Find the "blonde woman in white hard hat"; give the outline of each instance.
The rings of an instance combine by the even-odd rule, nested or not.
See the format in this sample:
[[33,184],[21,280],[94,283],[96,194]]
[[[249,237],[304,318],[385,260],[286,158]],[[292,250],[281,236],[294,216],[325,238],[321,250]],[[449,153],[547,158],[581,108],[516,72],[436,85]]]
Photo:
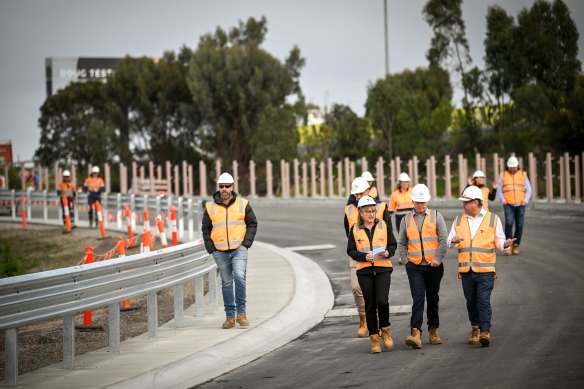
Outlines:
[[[519,167],[519,161],[513,154],[507,161],[507,169],[500,175],[498,184],[497,195],[504,205],[505,217],[505,234],[507,238],[514,238],[516,239],[511,252],[507,251],[505,255],[519,255],[519,246],[521,242],[524,223],[524,219],[526,206],[530,201],[532,189],[526,172],[522,171]],[[512,230],[515,224],[515,231]]]
[[222,329],[229,329],[234,327],[236,322],[241,327],[245,328],[249,326],[246,304],[246,273],[248,257],[248,249],[252,246],[257,230],[257,219],[248,201],[233,191],[234,179],[229,173],[222,173],[217,180],[218,191],[213,194],[213,200],[206,203],[202,223],[202,231],[204,243],[208,253],[213,255],[221,276],[223,297],[226,319],[222,325]]
[[368,182],[369,186],[369,196],[376,200],[380,199],[379,198],[379,195],[377,190],[375,186],[372,185],[375,180],[374,176],[368,171],[366,171],[362,173],[361,177],[362,177]]
[[105,192],[105,184],[103,180],[100,175],[100,170],[98,166],[93,166],[91,170],[90,175],[85,181],[82,188],[83,192],[87,194],[87,199],[89,208],[88,211],[89,225],[90,229],[93,225],[94,217],[95,215],[95,227],[98,227],[97,216],[94,205],[96,201],[101,201],[101,193]]
[[359,216],[356,224],[350,228],[347,246],[347,254],[357,262],[356,271],[359,283],[363,292],[367,321],[367,327],[371,343],[371,353],[381,353],[380,340],[380,334],[383,341],[384,348],[390,349],[394,346],[389,318],[389,302],[388,297],[391,281],[391,274],[393,269],[390,257],[394,255],[397,246],[391,225],[376,217],[377,212],[375,200],[369,196],[364,196],[359,200],[358,205]]
[[470,186],[475,186],[481,189],[483,193],[484,202],[483,203],[483,207],[488,211],[488,201],[492,201],[495,200],[498,184],[493,181],[492,189],[488,190],[490,189],[486,186],[486,177],[485,173],[481,170],[476,170],[473,174],[472,178],[469,178],[467,187]]
[[396,229],[399,233],[402,218],[414,209],[414,205],[411,198],[411,180],[407,173],[400,173],[397,184],[395,185],[394,190],[389,199],[388,204],[389,211],[395,214]]
[[443,343],[438,334],[439,322],[439,291],[444,272],[443,262],[448,248],[447,243],[448,231],[442,215],[438,211],[428,208],[428,203],[431,198],[429,188],[423,184],[417,184],[412,189],[412,199],[414,203],[414,209],[403,220],[404,227],[400,229],[397,241],[400,264],[405,263],[412,299],[412,310],[410,322],[411,334],[406,337],[406,344],[415,349],[423,348],[421,339],[425,302],[427,305],[427,321],[429,340],[431,344],[436,345]]

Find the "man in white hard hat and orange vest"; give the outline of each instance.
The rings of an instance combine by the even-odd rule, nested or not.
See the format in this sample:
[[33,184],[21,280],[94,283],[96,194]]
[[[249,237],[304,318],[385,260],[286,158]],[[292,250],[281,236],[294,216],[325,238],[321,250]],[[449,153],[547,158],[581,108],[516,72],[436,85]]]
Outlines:
[[496,249],[503,251],[510,248],[515,239],[506,239],[498,216],[483,209],[483,193],[477,186],[468,186],[459,199],[462,203],[464,213],[456,217],[453,224],[447,240],[448,247],[458,247],[458,271],[467,305],[468,316],[472,327],[471,336],[468,342],[472,346],[480,343],[483,347],[489,346],[491,341],[491,320],[492,312],[490,298],[496,276]]
[[377,190],[375,186],[372,185],[375,180],[374,176],[368,171],[364,171],[361,176],[363,178],[368,182],[369,186],[369,196],[376,200],[379,200],[379,195]]
[[95,216],[95,226],[98,227],[97,216],[94,204],[97,200],[101,202],[101,193],[105,191],[105,184],[103,180],[100,175],[100,170],[98,166],[93,166],[91,170],[91,174],[85,181],[82,189],[84,193],[87,193],[87,198],[89,209],[88,208],[89,227],[93,227],[94,214]]
[[[515,156],[511,156],[507,161],[507,170],[501,173],[498,184],[497,195],[504,205],[505,217],[505,234],[507,238],[515,238],[512,251],[507,251],[505,255],[519,255],[519,246],[521,243],[522,234],[524,225],[525,207],[530,201],[532,189],[528,178],[526,172],[520,170],[518,160]],[[515,225],[515,230],[513,233],[513,225]]]
[[483,193],[484,202],[483,203],[483,208],[488,211],[488,201],[491,201],[495,200],[498,184],[494,182],[491,190],[486,185],[486,177],[485,173],[481,170],[476,170],[473,174],[472,179],[468,179],[468,183],[467,187],[470,186],[476,186],[480,188]]
[[415,209],[403,218],[404,228],[400,229],[397,241],[398,245],[398,252],[401,259],[401,263],[405,263],[412,297],[412,312],[410,321],[411,335],[406,337],[406,345],[419,350],[422,346],[421,336],[425,301],[427,301],[427,319],[429,340],[431,344],[436,345],[443,343],[437,332],[439,325],[439,291],[444,272],[443,260],[447,252],[447,240],[448,232],[443,216],[437,211],[428,208],[428,203],[431,198],[429,188],[423,184],[417,184],[412,189],[411,196]]
[[249,322],[246,315],[246,273],[248,257],[248,249],[252,246],[257,230],[257,219],[247,200],[241,197],[233,190],[234,178],[228,173],[222,173],[217,180],[218,191],[213,194],[213,200],[206,203],[204,215],[202,221],[202,232],[206,250],[212,254],[220,272],[222,284],[222,292],[226,319],[222,326],[223,329],[233,328],[236,322],[242,327],[249,327]]
[[75,228],[74,200],[76,195],[75,188],[75,184],[71,180],[71,174],[69,170],[64,170],[62,176],[62,180],[59,184],[57,188],[57,193],[59,197],[60,202],[63,213],[63,219],[64,225],[66,216],[64,210],[64,202],[63,197],[67,197],[71,225]]

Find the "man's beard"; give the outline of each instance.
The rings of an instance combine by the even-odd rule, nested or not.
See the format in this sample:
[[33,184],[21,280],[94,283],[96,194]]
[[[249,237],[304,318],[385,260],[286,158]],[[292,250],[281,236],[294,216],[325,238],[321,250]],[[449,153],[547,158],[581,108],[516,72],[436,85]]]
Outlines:
[[221,194],[221,198],[224,200],[226,200],[230,198],[231,194],[232,193],[226,192],[222,192]]

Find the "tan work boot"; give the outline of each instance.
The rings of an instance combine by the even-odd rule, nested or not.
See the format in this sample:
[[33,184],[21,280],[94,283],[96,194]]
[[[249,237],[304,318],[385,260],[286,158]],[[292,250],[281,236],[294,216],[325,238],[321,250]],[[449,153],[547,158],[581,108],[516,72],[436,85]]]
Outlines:
[[488,347],[490,344],[490,332],[485,332],[481,331],[480,334],[479,340],[480,344],[484,347]]
[[236,318],[236,322],[242,327],[249,327],[249,322],[247,318],[246,317],[246,313],[238,313]]
[[517,244],[513,244],[512,249],[512,254],[515,255],[519,255],[519,245]]
[[438,334],[437,329],[438,328],[429,327],[428,329],[429,339],[431,344],[436,345],[442,344],[442,341]]
[[368,331],[367,326],[366,318],[365,315],[361,315],[360,313],[360,322],[358,330],[358,337],[362,338],[367,336]]
[[381,336],[383,341],[383,345],[385,349],[392,349],[394,346],[394,342],[391,335],[391,326],[389,326],[381,328]]
[[380,336],[377,334],[373,335],[370,335],[371,347],[371,353],[379,353],[381,352],[380,343]]
[[234,327],[235,325],[235,319],[234,317],[230,317],[228,316],[222,326],[223,329],[229,329]]
[[411,328],[411,335],[406,337],[406,345],[413,347],[415,349],[419,349],[422,347],[421,336],[421,332],[419,329],[415,328]]
[[471,332],[471,336],[468,342],[469,345],[478,345],[479,343],[479,338],[480,330],[478,325],[476,326],[473,325],[472,328]]

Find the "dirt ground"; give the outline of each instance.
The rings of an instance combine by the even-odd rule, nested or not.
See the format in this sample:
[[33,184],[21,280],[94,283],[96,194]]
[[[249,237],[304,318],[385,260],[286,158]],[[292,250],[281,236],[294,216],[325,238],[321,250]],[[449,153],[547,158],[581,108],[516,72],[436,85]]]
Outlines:
[[[62,228],[36,225],[29,225],[25,232],[20,225],[11,223],[0,223],[0,244],[7,243],[13,254],[22,257],[27,273],[43,271],[76,265],[82,259],[85,247],[92,246],[96,254],[104,254],[114,247],[117,237],[103,240],[99,240],[99,231],[81,228],[74,229],[71,234],[62,234]],[[18,328],[18,345],[19,349],[18,362],[19,375],[62,361],[62,320],[53,320]],[[76,356],[108,346],[108,308],[93,311],[93,326],[101,326],[102,330],[88,331],[77,330],[75,337]],[[146,296],[130,301],[135,310],[121,313],[120,333],[122,341],[147,332]],[[158,292],[158,310],[159,326],[173,319],[173,288]],[[0,380],[4,380],[5,358],[5,332],[0,332]],[[184,308],[194,303],[194,281],[185,283],[184,294]],[[83,313],[76,316],[76,324],[83,324]],[[128,251],[128,255],[135,253],[139,250],[135,248]],[[205,278],[205,288],[207,283]]]

